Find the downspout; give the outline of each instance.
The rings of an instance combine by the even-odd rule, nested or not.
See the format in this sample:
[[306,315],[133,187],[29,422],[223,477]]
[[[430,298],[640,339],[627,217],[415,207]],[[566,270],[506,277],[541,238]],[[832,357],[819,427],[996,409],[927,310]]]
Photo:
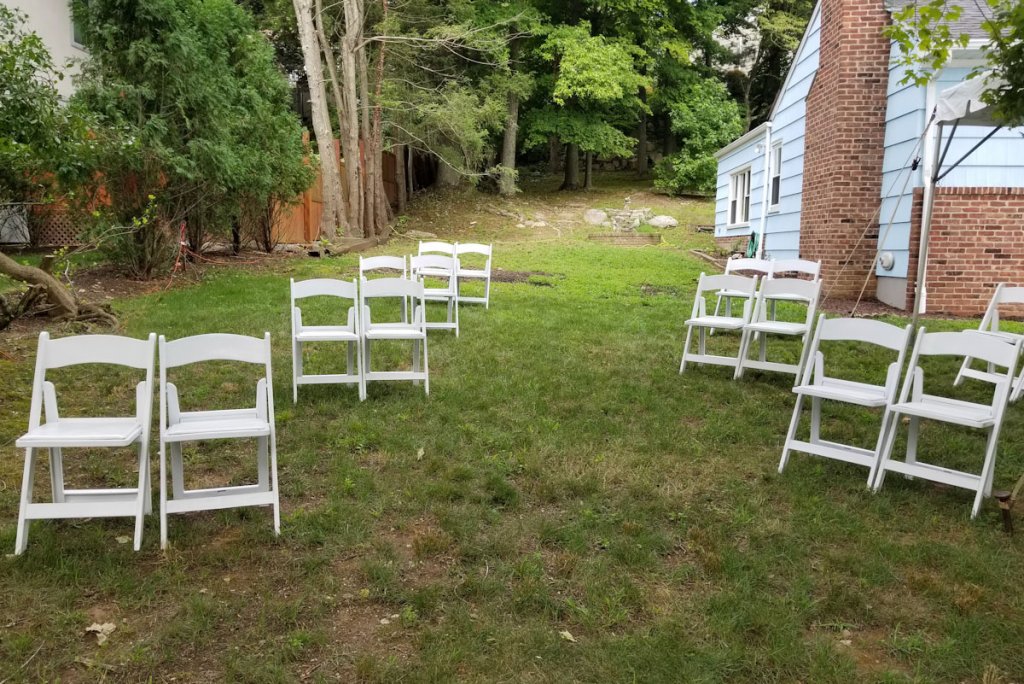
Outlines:
[[765,146],[764,158],[761,211],[760,224],[760,233],[757,247],[756,256],[759,259],[763,258],[764,253],[769,195],[769,186],[771,179],[770,170],[772,122],[767,121],[764,139],[764,148]]

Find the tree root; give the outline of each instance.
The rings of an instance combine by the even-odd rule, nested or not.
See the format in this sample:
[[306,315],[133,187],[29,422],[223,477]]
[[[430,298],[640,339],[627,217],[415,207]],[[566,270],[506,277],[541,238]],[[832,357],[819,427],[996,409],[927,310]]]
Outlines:
[[13,303],[6,298],[0,296],[0,330],[6,329],[14,319],[30,315],[48,315],[55,320],[62,320],[95,323],[116,327],[118,323],[117,318],[105,308],[80,301],[74,293],[49,272],[53,262],[53,257],[44,257],[42,267],[37,267],[21,264],[0,251],[0,273],[29,285],[28,289]]

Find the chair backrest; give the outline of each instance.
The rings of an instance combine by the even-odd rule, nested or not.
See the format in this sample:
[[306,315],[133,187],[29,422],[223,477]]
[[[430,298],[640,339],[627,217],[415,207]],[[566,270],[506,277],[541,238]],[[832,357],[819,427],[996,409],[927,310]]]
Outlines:
[[[137,413],[141,419],[147,419],[152,395],[157,334],[151,333],[146,340],[113,335],[82,335],[53,339],[44,330],[39,337],[30,409],[30,427],[40,426],[44,394],[50,394],[46,397],[47,414],[56,417],[56,400],[53,385],[46,381],[46,370],[86,364],[109,364],[146,371],[146,380],[138,385],[136,395]],[[147,436],[149,428],[147,423],[144,427]]]
[[779,259],[771,262],[771,271],[768,277],[773,278],[790,274],[809,275],[813,281],[819,281],[821,273],[821,262],[802,259]]
[[366,272],[377,270],[388,270],[401,272],[402,278],[406,278],[408,275],[406,260],[405,256],[384,256],[364,257],[360,256],[359,265],[359,271],[360,279],[364,278]]
[[1004,305],[1019,305],[1024,304],[1024,287],[1009,285],[1005,283],[998,283],[984,315],[981,325],[979,330],[998,331],[1000,315],[999,306]]
[[457,251],[457,244],[440,241],[419,241],[418,255],[422,255],[430,253],[442,254],[452,256],[456,255]]
[[763,259],[753,258],[731,258],[726,261],[725,268],[725,274],[731,274],[739,272],[748,272],[763,275],[767,275],[771,273],[772,268],[771,261]]
[[820,350],[821,342],[855,342],[869,344],[897,352],[897,359],[889,365],[885,386],[889,399],[894,397],[898,381],[912,332],[912,326],[908,325],[903,328],[877,320],[853,318],[826,318],[826,314],[821,314],[809,349],[802,379],[803,384],[810,384],[813,371],[817,380],[824,378],[824,359]]
[[421,282],[399,278],[381,278],[363,282],[359,295],[363,299],[397,297],[411,297],[422,300],[424,293],[424,287]]
[[749,292],[752,297],[757,287],[757,278],[730,274],[716,274],[708,275],[702,272],[698,281],[697,292],[698,298],[711,291],[729,290]]
[[457,270],[458,265],[458,261],[455,257],[432,254],[425,254],[427,255],[410,256],[410,271],[415,275],[423,269],[438,269],[453,273]]
[[456,255],[469,254],[476,254],[485,255],[489,260],[492,255],[492,245],[486,245],[478,243],[456,243]]
[[794,296],[816,301],[820,290],[820,282],[804,280],[795,278],[777,278],[775,279],[764,279],[761,284],[761,291],[765,298]]
[[293,304],[298,299],[316,296],[331,296],[353,300],[357,300],[357,286],[355,280],[348,281],[324,278],[299,281],[291,280],[291,296]]
[[160,335],[160,363],[162,376],[165,369],[209,361],[234,361],[257,364],[266,364],[269,373],[270,361],[270,334],[268,331],[263,338],[258,338],[241,335],[219,333],[198,335],[167,341],[164,336]]

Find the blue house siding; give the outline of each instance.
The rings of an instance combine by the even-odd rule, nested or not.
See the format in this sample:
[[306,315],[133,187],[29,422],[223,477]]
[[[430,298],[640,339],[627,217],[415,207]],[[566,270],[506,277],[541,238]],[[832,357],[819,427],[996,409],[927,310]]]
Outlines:
[[[764,180],[764,153],[758,149],[764,143],[764,133],[752,137],[719,158],[716,197],[715,237],[720,238],[734,238],[739,239],[748,237],[751,231],[759,231],[762,212],[762,200]],[[751,171],[751,186],[749,222],[733,226],[728,225],[729,194],[732,175],[749,167]]]
[[806,99],[819,65],[820,31],[820,10],[815,8],[782,90],[773,108],[772,145],[782,143],[782,160],[780,178],[780,200],[778,206],[768,214],[765,232],[766,255],[778,259],[797,258],[800,254],[800,215],[802,198]]

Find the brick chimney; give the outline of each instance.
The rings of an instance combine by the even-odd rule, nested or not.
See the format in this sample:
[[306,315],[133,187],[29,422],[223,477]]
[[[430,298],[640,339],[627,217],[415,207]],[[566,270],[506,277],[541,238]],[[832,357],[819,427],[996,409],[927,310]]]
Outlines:
[[[890,44],[881,31],[891,20],[882,0],[821,0],[821,22],[819,67],[806,101],[806,122],[800,241],[801,258],[821,260],[825,290],[833,297],[858,296],[867,275],[874,272],[873,259],[877,245],[878,221],[875,213],[880,205]],[[857,245],[869,221],[866,235]],[[874,293],[873,283],[866,292]]]

